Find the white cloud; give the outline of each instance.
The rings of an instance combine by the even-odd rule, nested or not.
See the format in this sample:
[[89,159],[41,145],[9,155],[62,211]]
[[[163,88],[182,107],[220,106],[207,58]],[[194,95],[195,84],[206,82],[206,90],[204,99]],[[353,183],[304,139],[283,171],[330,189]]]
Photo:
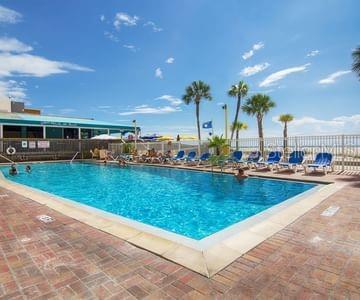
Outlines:
[[122,25],[127,26],[136,26],[139,19],[139,17],[135,15],[133,16],[131,16],[125,13],[121,12],[120,12],[115,15],[115,16],[113,24],[118,31]]
[[76,111],[76,109],[70,108],[62,108],[64,109],[59,109],[59,112],[62,113],[66,114],[67,113],[71,113]]
[[174,63],[174,59],[175,60],[173,57],[169,57],[165,62],[168,64],[170,64]]
[[0,5],[0,23],[5,23],[14,24],[20,22],[22,19],[22,15],[19,13],[15,11]]
[[153,22],[151,21],[149,21],[145,23],[144,26],[150,26],[154,32],[160,32],[164,30],[158,26]]
[[66,62],[48,60],[48,59],[38,56],[27,54],[26,53],[20,54],[0,53],[0,77],[13,76],[17,75],[26,76],[43,77],[55,74],[68,73],[69,70],[84,71],[93,71],[92,69],[75,64]]
[[158,100],[165,100],[169,102],[173,106],[180,106],[178,105],[182,104],[182,100],[171,95],[163,95],[155,99]]
[[275,91],[275,89],[267,89],[265,90],[251,90],[247,93],[250,94],[258,94],[258,93],[262,94],[266,94],[271,93]]
[[310,65],[310,63],[307,63],[307,64],[295,67],[284,69],[277,72],[271,74],[262,81],[259,85],[261,87],[266,87],[274,85],[279,81],[291,74],[301,72],[307,71],[307,70]]
[[[289,130],[291,135],[300,134],[304,135],[305,134],[309,135],[320,134],[331,134],[352,133],[360,131],[360,113],[355,115],[334,117],[334,118],[328,120],[324,119],[319,119],[309,116],[305,116],[300,118],[296,118],[291,122],[289,124]],[[271,120],[279,124],[282,123],[278,121],[279,116],[274,116]]]
[[134,52],[135,52],[139,49],[134,46],[135,45],[130,44],[126,44],[124,45],[123,46],[123,47],[128,49]]
[[14,52],[19,53],[32,51],[33,49],[32,47],[25,44],[15,38],[11,38],[4,37],[0,38],[0,51],[3,52]]
[[358,115],[346,116],[342,116],[334,118],[335,121],[347,123],[346,122],[352,123],[358,125],[360,125],[360,114],[356,114]]
[[128,115],[143,114],[164,114],[177,112],[181,111],[181,108],[172,106],[155,107],[151,107],[147,105],[139,105],[141,106],[137,106],[131,111],[123,112],[119,113],[119,115],[124,116]]
[[320,51],[318,50],[313,50],[309,52],[306,56],[308,57],[312,57],[316,56],[320,54]]
[[253,56],[255,52],[256,51],[257,51],[264,47],[264,43],[262,42],[258,42],[260,43],[257,43],[253,45],[251,50],[247,52],[245,52],[242,56],[243,59],[246,60]]
[[329,75],[325,78],[322,79],[317,82],[320,84],[331,84],[335,83],[335,82],[337,78],[347,74],[352,72],[348,70],[341,70],[336,72],[335,72]]
[[106,18],[105,19],[105,15],[100,15],[100,21],[103,22],[104,22]]
[[163,79],[163,74],[161,68],[156,68],[155,73],[155,77],[162,79]]
[[26,96],[26,92],[25,83],[23,82],[18,82],[14,80],[10,80],[6,81],[0,81],[0,99],[9,98],[9,97],[14,100],[23,102],[27,101]]
[[107,31],[104,31],[104,36],[110,40],[114,42],[119,42],[119,38],[112,33]]
[[264,70],[268,68],[270,65],[269,63],[265,62],[266,63],[258,64],[257,64],[253,66],[246,67],[240,72],[240,76],[241,75],[246,77],[251,76]]

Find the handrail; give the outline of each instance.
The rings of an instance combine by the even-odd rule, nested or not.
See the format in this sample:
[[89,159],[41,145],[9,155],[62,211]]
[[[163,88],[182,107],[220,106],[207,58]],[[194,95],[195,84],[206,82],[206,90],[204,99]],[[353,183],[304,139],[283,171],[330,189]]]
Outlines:
[[70,163],[74,162],[73,161],[79,153],[80,152],[76,152],[72,159],[71,159]]
[[10,162],[14,164],[15,164],[15,162],[5,156],[1,154],[0,153],[0,157],[1,157]]

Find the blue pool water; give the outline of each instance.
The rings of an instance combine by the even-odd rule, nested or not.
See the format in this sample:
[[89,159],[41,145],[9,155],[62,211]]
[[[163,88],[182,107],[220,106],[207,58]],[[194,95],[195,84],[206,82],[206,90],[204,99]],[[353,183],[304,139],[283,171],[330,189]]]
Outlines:
[[281,202],[312,188],[316,184],[255,178],[249,178],[239,182],[231,175],[216,174],[147,166],[134,166],[123,168],[116,166],[109,166],[79,163],[46,163],[42,164],[33,164],[32,173],[28,174],[23,171],[24,166],[20,166],[20,174],[16,176],[8,176],[8,167],[1,170],[8,179],[23,184],[112,213],[167,230],[188,237],[199,240],[262,211]]

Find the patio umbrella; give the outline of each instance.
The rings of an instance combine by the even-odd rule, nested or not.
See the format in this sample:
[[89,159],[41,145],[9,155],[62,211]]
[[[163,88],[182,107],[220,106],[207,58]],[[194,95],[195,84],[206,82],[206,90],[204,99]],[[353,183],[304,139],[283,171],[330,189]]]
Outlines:
[[173,137],[169,136],[162,136],[156,139],[158,141],[169,141],[173,140]]
[[183,140],[189,140],[187,141],[192,140],[197,140],[197,137],[196,136],[188,135],[180,135],[180,139]]
[[91,138],[91,139],[96,140],[112,140],[121,139],[121,138],[116,136],[105,134],[100,134],[102,135],[98,135]]

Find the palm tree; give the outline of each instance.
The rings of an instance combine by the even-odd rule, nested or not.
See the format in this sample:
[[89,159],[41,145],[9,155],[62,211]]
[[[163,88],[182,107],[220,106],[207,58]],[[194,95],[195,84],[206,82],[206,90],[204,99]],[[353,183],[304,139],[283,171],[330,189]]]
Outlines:
[[182,98],[185,104],[189,104],[193,102],[195,103],[196,109],[197,130],[198,132],[198,150],[200,154],[201,142],[200,122],[199,118],[200,112],[200,103],[202,99],[204,99],[211,100],[212,98],[210,91],[210,86],[202,81],[198,80],[200,81],[194,81],[191,85],[186,88],[185,93]]
[[[248,91],[248,86],[244,81],[240,81],[237,85],[232,85],[228,92],[228,95],[231,97],[236,97],[237,99],[237,104],[235,116],[233,124],[237,123],[241,106],[241,99],[247,95]],[[234,131],[232,128],[231,133],[231,139],[233,139]]]
[[236,150],[238,150],[239,146],[238,144],[239,140],[239,133],[241,130],[245,130],[248,129],[248,125],[246,123],[240,122],[236,122],[231,125],[231,130],[236,132]]
[[208,147],[211,148],[215,148],[215,151],[216,155],[222,155],[224,151],[224,150],[227,146],[227,142],[226,140],[222,135],[220,136],[214,135],[210,140],[209,138],[209,143]]
[[284,115],[280,115],[278,120],[284,124],[283,135],[284,154],[285,157],[287,157],[288,149],[288,136],[287,131],[288,127],[287,127],[289,122],[293,121],[294,118],[293,115],[289,114],[282,114]]
[[358,75],[358,76],[360,80],[360,46],[354,50],[352,54],[353,60],[352,70]]
[[268,96],[264,94],[256,94],[251,97],[252,98],[247,99],[246,103],[242,106],[243,111],[249,115],[254,116],[256,116],[258,127],[258,131],[260,146],[260,151],[264,156],[264,142],[263,137],[264,139],[263,130],[263,120],[264,116],[268,113],[271,108],[275,107],[275,102],[271,100],[272,99]]

